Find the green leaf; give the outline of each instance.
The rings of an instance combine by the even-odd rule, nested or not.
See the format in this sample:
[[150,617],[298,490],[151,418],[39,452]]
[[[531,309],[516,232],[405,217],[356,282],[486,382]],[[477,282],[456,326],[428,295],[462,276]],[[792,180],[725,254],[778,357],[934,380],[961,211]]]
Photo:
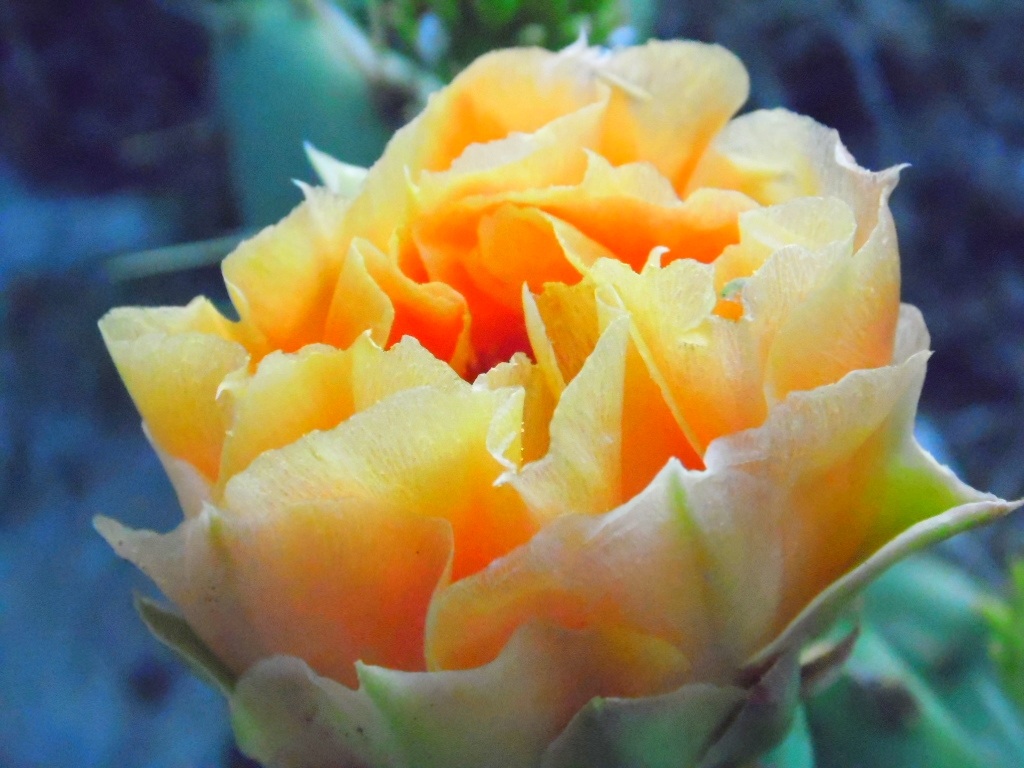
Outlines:
[[975,659],[983,657],[986,628],[981,608],[991,598],[987,591],[960,569],[931,555],[915,555],[898,564],[882,575],[866,590],[863,614],[865,622],[876,627],[890,645],[921,675],[940,674],[945,670],[961,667]]
[[181,615],[161,606],[153,600],[140,595],[134,595],[134,605],[142,620],[153,635],[183,660],[196,676],[226,696],[230,696],[235,684],[235,676],[196,634]]
[[[1019,765],[1021,746],[1012,732],[1003,733],[991,719],[992,708],[987,708],[978,728],[969,727],[965,713],[942,687],[921,677],[874,628],[865,626],[846,671],[835,685],[807,703],[808,720],[815,737],[818,766],[881,765],[906,766],[927,766],[931,768],[1009,768]],[[968,683],[970,689],[978,688],[979,679],[972,676]]]
[[514,19],[521,6],[521,0],[474,0],[473,5],[475,14],[485,27],[495,30],[503,28]]
[[1019,560],[1012,564],[1010,571],[1010,592],[1005,600],[991,600],[983,606],[983,614],[991,634],[990,651],[1005,690],[1013,697],[1019,706],[1024,707],[1024,560]]
[[805,709],[800,706],[795,715],[792,727],[784,740],[776,747],[761,758],[760,763],[761,768],[815,768],[815,762],[812,738],[808,725]]

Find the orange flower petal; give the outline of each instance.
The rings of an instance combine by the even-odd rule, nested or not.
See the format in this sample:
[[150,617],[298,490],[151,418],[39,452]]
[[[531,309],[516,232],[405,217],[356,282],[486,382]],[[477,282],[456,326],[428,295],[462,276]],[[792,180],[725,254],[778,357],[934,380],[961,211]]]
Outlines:
[[412,387],[428,385],[453,387],[461,380],[450,368],[421,347],[415,339],[407,339],[384,352],[365,333],[346,351],[322,345],[311,345],[294,354],[273,353],[263,359],[254,374],[239,370],[227,377],[221,386],[218,398],[230,416],[220,471],[220,491],[229,479],[243,470],[259,455],[294,442],[309,432],[329,429],[390,395]]
[[144,570],[181,609],[192,627],[234,671],[241,673],[260,659],[277,654],[300,655],[320,673],[354,685],[356,660],[384,664],[393,668],[414,670],[424,668],[423,634],[427,605],[449,567],[452,548],[451,530],[445,521],[386,512],[356,499],[271,508],[266,506],[248,510],[247,515],[224,514],[211,507],[165,536],[146,531],[131,531],[110,520],[98,521],[97,526],[118,553]]
[[615,165],[642,160],[652,162],[661,174],[670,180],[676,189],[682,189],[705,148],[748,97],[749,79],[741,62],[730,52],[719,46],[687,41],[650,41],[646,45],[620,49],[597,66],[601,76],[614,87],[606,121],[601,153]]
[[607,511],[621,501],[621,444],[622,390],[629,323],[622,317],[609,324],[577,376],[566,386],[559,399],[550,424],[550,447],[544,458],[526,465],[520,471],[507,473],[502,479],[517,490],[538,520],[545,521],[574,512],[594,513]]
[[763,419],[765,410],[755,345],[746,326],[712,315],[716,302],[711,267],[693,261],[677,260],[662,268],[654,261],[638,275],[624,265],[602,259],[590,273],[595,282],[629,313],[633,328],[632,338],[676,421],[699,455],[715,437],[759,424]]
[[669,182],[647,162],[613,166],[603,157],[591,152],[588,156],[587,173],[578,185],[552,187],[521,192],[510,191],[501,198],[520,204],[535,206],[573,226],[637,270],[643,267],[652,248],[661,247],[669,249],[672,258],[689,258],[709,262],[719,255],[724,248],[738,240],[737,218],[740,213],[757,205],[753,200],[735,191],[706,189],[695,192],[684,201],[679,199]]
[[264,453],[227,483],[224,494],[225,510],[242,514],[253,508],[268,508],[335,499],[361,499],[372,506],[417,517],[438,517],[451,522],[455,539],[453,578],[459,578],[478,569],[528,539],[537,527],[513,489],[493,485],[510,460],[490,453],[490,445],[511,446],[521,426],[522,391],[518,390],[490,391],[461,383],[456,388],[416,387],[387,397],[328,431],[310,433],[288,446]]
[[673,472],[666,471],[644,493],[610,514],[598,516],[572,515],[552,522],[526,545],[491,566],[487,571],[441,590],[431,607],[427,633],[428,661],[432,668],[461,669],[474,667],[494,659],[519,626],[540,619],[570,629],[619,627],[644,636],[659,639],[682,654],[689,671],[702,654],[714,653],[716,630],[703,603],[701,561],[671,501]]
[[387,346],[395,321],[395,309],[392,299],[375,279],[367,264],[368,258],[372,263],[381,252],[367,241],[356,239],[350,246],[338,277],[337,282],[327,313],[323,334],[323,342],[342,349],[347,348],[367,331],[378,345]]

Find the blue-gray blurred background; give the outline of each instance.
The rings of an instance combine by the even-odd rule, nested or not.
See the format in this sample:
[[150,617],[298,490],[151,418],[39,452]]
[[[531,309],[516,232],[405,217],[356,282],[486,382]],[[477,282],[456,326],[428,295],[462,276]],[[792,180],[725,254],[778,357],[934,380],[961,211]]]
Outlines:
[[[509,33],[506,19],[467,21],[460,38],[421,3],[356,3],[354,14],[377,39],[418,59],[426,78],[382,89],[367,86],[366,62],[310,60],[311,52],[338,42],[310,23],[310,3],[293,0],[246,0],[263,15],[234,16],[228,0],[0,0],[0,762],[0,768],[137,766],[214,767],[248,765],[231,747],[224,706],[147,635],[131,609],[131,589],[151,589],[130,565],[118,561],[90,527],[92,515],[106,513],[137,527],[172,528],[180,513],[95,329],[97,317],[119,303],[183,303],[197,293],[224,296],[215,265],[171,270],[168,265],[216,258],[232,238],[274,218],[300,199],[288,177],[307,176],[299,142],[309,138],[353,162],[369,163],[389,130],[411,110],[429,78],[443,79],[487,40],[559,42],[559,35],[535,21]],[[860,164],[873,168],[910,162],[893,202],[901,239],[905,299],[921,307],[933,334],[934,355],[924,395],[922,433],[974,485],[1010,498],[1024,492],[1024,60],[1024,3],[1012,0],[797,0],[757,3],[727,0],[664,0],[644,16],[644,3],[629,3],[634,26],[663,38],[681,36],[723,43],[744,59],[753,77],[750,108],[785,105],[839,129]],[[946,549],[983,578],[998,581],[1005,557],[1021,551],[1022,536],[1008,525]],[[416,26],[381,31],[379,11],[413,6]],[[213,240],[204,246],[132,260],[117,257],[175,243]],[[630,32],[608,24],[612,39],[628,40]]]

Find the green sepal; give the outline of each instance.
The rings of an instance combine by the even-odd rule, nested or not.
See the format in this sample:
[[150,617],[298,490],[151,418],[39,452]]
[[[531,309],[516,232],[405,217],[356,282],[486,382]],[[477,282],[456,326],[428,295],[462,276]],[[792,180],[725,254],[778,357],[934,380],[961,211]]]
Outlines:
[[791,727],[794,715],[799,703],[801,680],[798,656],[795,650],[778,657],[748,690],[743,704],[715,742],[710,745],[698,764],[698,768],[728,768],[743,764],[773,748],[783,740]]
[[594,699],[578,713],[546,752],[541,768],[626,768],[630,766],[649,768],[676,768],[695,765],[722,723],[741,706],[745,696],[741,688],[694,684],[663,695],[639,699]]
[[317,675],[301,660],[293,657],[277,656],[260,662],[240,679],[230,701],[231,721],[238,747],[246,754],[268,768],[316,768],[331,766],[386,766],[390,768],[406,768],[407,764],[400,754],[395,740],[382,716],[365,696],[334,681]]
[[216,689],[224,696],[230,696],[234,688],[236,680],[235,676],[198,636],[181,615],[160,605],[149,598],[136,594],[133,601],[136,610],[150,632],[181,659],[199,679]]
[[632,699],[603,698],[589,701],[564,728],[559,725],[561,705],[550,706],[577,679],[572,652],[587,651],[588,634],[535,626],[517,634],[496,661],[472,670],[415,674],[358,664],[359,690],[319,676],[298,658],[278,656],[259,662],[238,681],[230,702],[234,730],[240,749],[269,768],[319,768],[323,766],[365,766],[369,768],[656,768],[710,768],[744,763],[780,741],[789,730],[800,687],[799,667],[793,654],[780,659],[748,687],[689,684],[664,695]]

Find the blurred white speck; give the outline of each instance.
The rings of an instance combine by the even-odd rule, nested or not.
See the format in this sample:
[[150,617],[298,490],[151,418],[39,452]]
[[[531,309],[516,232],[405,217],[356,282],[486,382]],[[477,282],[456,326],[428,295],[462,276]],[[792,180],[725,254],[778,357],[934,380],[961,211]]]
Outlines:
[[420,16],[415,43],[416,51],[420,58],[429,65],[436,65],[446,53],[450,43],[450,37],[442,21],[435,13],[428,12]]
[[610,48],[618,48],[631,46],[636,44],[638,40],[637,32],[635,28],[629,25],[624,25],[612,30],[608,36],[605,44]]
[[915,436],[923,448],[927,451],[940,463],[950,467],[955,470],[955,463],[949,451],[948,445],[942,435],[930,420],[926,417],[919,415],[915,425]]

